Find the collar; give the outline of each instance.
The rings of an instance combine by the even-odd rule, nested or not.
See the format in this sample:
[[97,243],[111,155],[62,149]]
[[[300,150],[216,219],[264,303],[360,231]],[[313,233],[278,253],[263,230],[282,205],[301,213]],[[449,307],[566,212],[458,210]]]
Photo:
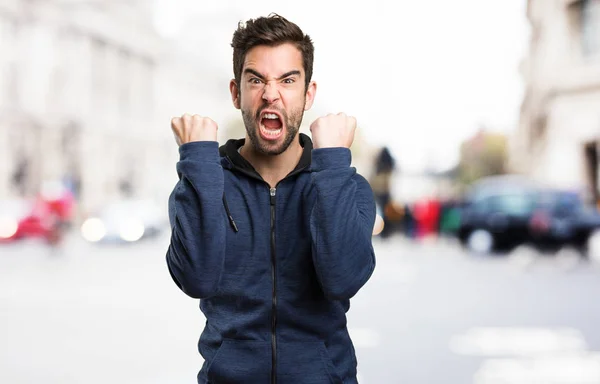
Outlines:
[[[220,156],[226,158],[230,164],[232,169],[234,169],[255,177],[262,179],[251,164],[239,153],[239,149],[245,144],[245,138],[240,139],[231,139],[219,148]],[[311,139],[306,135],[300,132],[298,139],[303,150],[300,160],[292,172],[288,176],[295,173],[298,173],[309,168],[311,162],[313,145]]]

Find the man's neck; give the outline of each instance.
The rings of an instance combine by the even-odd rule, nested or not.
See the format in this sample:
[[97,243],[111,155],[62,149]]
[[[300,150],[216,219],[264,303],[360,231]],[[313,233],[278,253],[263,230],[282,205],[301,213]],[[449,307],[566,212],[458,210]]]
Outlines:
[[278,155],[265,155],[257,152],[250,143],[248,137],[246,137],[245,145],[240,148],[240,153],[254,168],[260,175],[271,187],[275,187],[279,181],[285,178],[288,174],[294,170],[299,162],[302,155],[303,149],[297,136],[287,149],[282,153]]

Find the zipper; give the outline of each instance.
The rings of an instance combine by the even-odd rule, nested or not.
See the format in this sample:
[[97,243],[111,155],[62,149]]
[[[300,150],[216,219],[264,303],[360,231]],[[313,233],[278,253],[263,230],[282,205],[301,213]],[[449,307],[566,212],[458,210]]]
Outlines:
[[276,369],[277,359],[276,355],[277,351],[277,339],[276,335],[277,315],[277,287],[276,264],[275,237],[275,212],[276,192],[276,188],[270,188],[270,198],[271,220],[271,250],[272,284],[272,311],[271,334],[272,358],[271,384],[276,384],[277,380],[277,373]]
[[239,230],[230,212],[227,201],[224,193],[223,195],[223,201],[224,207],[230,223],[232,227],[235,232],[239,232]]
[[[276,261],[275,240],[275,214],[276,188],[269,185],[256,171],[252,172],[242,168],[236,167],[234,162],[227,156],[229,163],[233,165],[233,169],[251,178],[264,182],[269,187],[270,199],[271,235],[270,241],[271,243],[271,263],[272,285],[272,308],[271,331],[272,362],[271,379],[271,384],[277,384],[277,339],[276,335],[277,317],[277,282],[276,269],[277,265]],[[301,168],[294,170],[283,179],[277,185],[283,181],[304,171],[308,168],[308,165]],[[230,223],[236,233],[238,229],[226,205],[226,209]]]

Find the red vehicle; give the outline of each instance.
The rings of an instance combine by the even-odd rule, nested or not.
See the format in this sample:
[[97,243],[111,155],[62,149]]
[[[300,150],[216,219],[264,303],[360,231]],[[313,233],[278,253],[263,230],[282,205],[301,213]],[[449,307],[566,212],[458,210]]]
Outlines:
[[41,238],[52,244],[59,242],[71,221],[74,204],[74,200],[72,194],[65,190],[58,195],[51,196],[42,194],[32,201],[23,199],[17,200],[0,201],[0,243],[4,243],[25,238]]

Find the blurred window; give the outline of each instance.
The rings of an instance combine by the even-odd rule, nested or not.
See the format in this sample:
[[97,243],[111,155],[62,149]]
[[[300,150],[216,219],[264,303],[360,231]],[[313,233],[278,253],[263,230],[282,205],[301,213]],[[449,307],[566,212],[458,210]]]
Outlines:
[[10,105],[14,103],[18,96],[18,83],[17,79],[18,73],[15,51],[18,25],[15,19],[6,14],[0,14],[0,44],[4,49],[2,53],[3,58],[0,62],[0,105],[6,104]]
[[533,196],[529,194],[521,193],[523,194],[509,194],[490,197],[489,202],[490,210],[496,212],[501,212],[510,215],[525,215],[531,212],[535,203]]
[[585,56],[600,56],[600,0],[581,0],[581,27],[583,50]]
[[92,38],[92,58],[91,62],[92,66],[91,71],[92,81],[93,103],[97,109],[103,112],[105,111],[108,94],[107,69],[107,58],[108,46],[106,42],[96,38]]
[[134,75],[132,70],[133,66],[133,61],[137,58],[125,49],[119,49],[118,56],[119,63],[118,67],[120,72],[118,75],[120,78],[118,86],[119,87],[118,94],[118,107],[121,115],[125,116],[129,116],[131,112],[132,90],[131,91],[132,79]]
[[490,199],[489,197],[477,200],[473,203],[473,211],[478,214],[482,214],[487,213],[490,209]]
[[141,86],[139,87],[141,91],[141,97],[138,97],[138,99],[142,100],[142,103],[140,111],[147,114],[149,110],[152,110],[154,106],[154,77],[155,65],[153,59],[148,57],[143,58],[142,67],[140,75]]
[[577,193],[571,192],[552,192],[550,193],[543,193],[539,198],[538,203],[540,207],[548,209],[558,214],[563,215],[575,213],[583,207],[581,199]]

